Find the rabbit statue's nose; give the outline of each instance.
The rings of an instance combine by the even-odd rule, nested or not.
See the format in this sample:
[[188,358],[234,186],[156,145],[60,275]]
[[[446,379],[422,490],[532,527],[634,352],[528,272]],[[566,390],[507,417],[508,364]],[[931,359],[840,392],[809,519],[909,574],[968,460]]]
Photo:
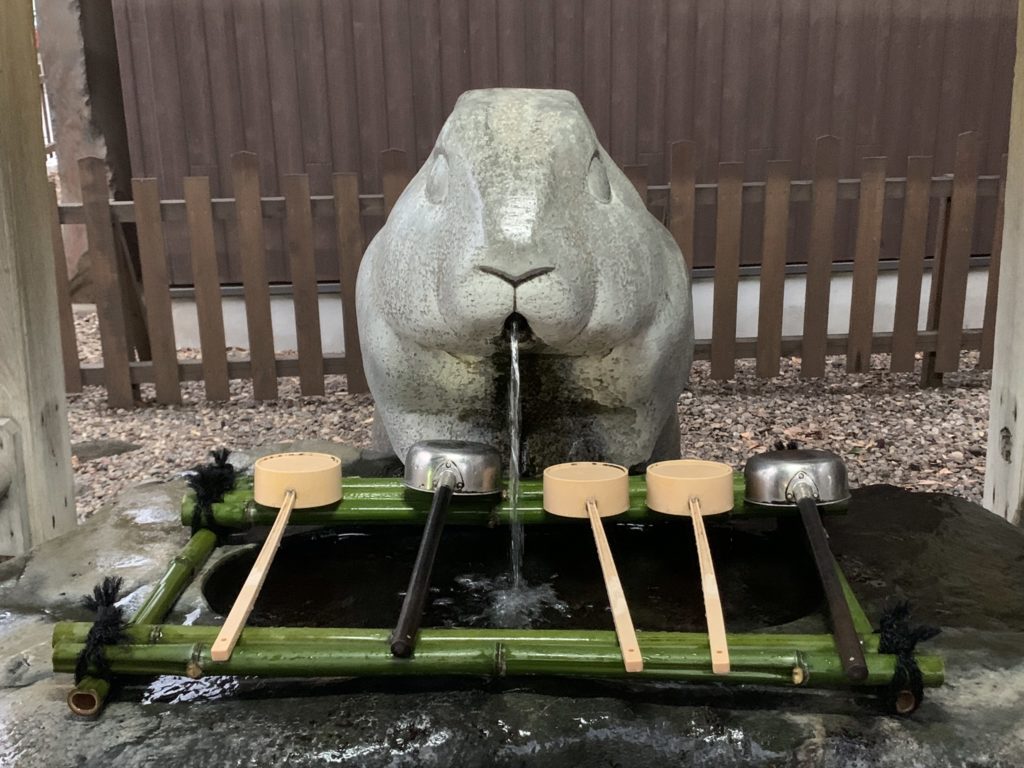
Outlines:
[[492,275],[501,279],[508,283],[514,288],[552,271],[554,267],[548,266],[533,268],[517,274],[512,274],[496,267],[484,265],[476,267],[480,271]]

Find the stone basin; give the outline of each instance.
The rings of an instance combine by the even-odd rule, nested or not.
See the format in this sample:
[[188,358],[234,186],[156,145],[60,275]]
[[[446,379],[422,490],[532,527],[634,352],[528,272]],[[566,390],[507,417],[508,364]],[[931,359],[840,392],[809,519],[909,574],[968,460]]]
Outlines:
[[[882,714],[877,698],[864,692],[546,679],[483,681],[467,679],[269,681],[207,678],[196,681],[167,677],[123,688],[98,720],[79,720],[63,703],[72,676],[52,674],[49,664],[50,635],[55,620],[90,618],[76,601],[106,574],[124,575],[128,604],[138,604],[188,537],[178,521],[181,482],[136,487],[68,536],[44,544],[28,556],[0,564],[0,766],[196,764],[200,765],[644,765],[1024,765],[1024,532],[971,503],[940,494],[920,494],[880,485],[856,490],[847,515],[827,520],[833,547],[872,621],[897,599],[911,599],[916,621],[939,624],[944,632],[921,649],[946,657],[946,685],[927,692],[923,706],[909,719]],[[183,596],[168,622],[216,624],[220,618],[208,608],[197,583]],[[825,628],[819,614],[812,614],[786,627],[815,633]],[[207,568],[235,555],[228,546],[217,551]]]

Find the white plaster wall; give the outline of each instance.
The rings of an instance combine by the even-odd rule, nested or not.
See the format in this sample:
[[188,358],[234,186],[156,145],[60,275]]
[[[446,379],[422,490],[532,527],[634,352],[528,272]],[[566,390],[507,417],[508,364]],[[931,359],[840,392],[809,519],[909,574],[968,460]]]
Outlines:
[[[324,294],[319,297],[322,344],[326,353],[344,353],[341,299],[337,294]],[[739,338],[756,338],[760,281],[756,276],[740,279],[738,293],[737,334]],[[828,334],[842,334],[848,331],[850,310],[851,272],[833,275],[831,283]],[[293,304],[290,296],[277,295],[270,297],[276,351],[294,351],[297,347]],[[803,327],[805,276],[799,275],[786,278],[784,297],[783,335],[801,335]],[[712,277],[695,280],[693,287],[695,334],[698,341],[711,338],[713,299],[714,290]],[[891,332],[893,327],[896,287],[896,272],[883,272],[877,284],[874,331]],[[175,299],[172,304],[176,337],[178,347],[199,347],[198,325],[194,302],[190,299]],[[980,328],[982,324],[987,285],[987,270],[983,268],[969,272],[964,328]],[[243,297],[231,296],[223,300],[226,339],[228,346],[246,348],[248,344]],[[930,274],[923,278],[918,328],[924,328],[930,289]]]
[[[321,331],[321,342],[325,353],[344,353],[342,306],[339,294],[320,294],[319,299],[319,308]],[[291,296],[271,295],[271,316],[275,340],[274,349],[279,352],[297,350],[294,307]],[[226,342],[229,347],[248,348],[248,337],[243,296],[228,296],[222,300]],[[200,344],[195,304],[192,299],[173,299],[172,310],[177,346],[198,348]]]

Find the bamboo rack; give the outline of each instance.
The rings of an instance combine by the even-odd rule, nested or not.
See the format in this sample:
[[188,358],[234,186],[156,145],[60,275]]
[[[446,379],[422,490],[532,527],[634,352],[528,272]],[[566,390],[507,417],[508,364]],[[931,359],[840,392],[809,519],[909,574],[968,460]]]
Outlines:
[[[212,663],[209,650],[220,628],[162,624],[178,597],[199,573],[216,544],[216,534],[204,529],[194,535],[148,596],[127,627],[126,642],[105,648],[113,679],[124,676],[185,675],[196,678],[209,674],[252,675],[265,677],[434,676],[462,675],[492,677],[543,675],[618,678],[626,677],[614,632],[603,630],[422,629],[414,658],[397,660],[389,651],[389,628],[246,627],[229,662]],[[795,687],[850,687],[831,634],[728,634],[732,665],[729,677],[714,676],[706,633],[638,632],[644,670],[630,675],[659,680],[723,682]],[[429,496],[406,492],[398,479],[345,478],[345,500],[332,506],[294,511],[292,525],[421,524],[430,502]],[[869,673],[856,687],[878,689],[891,683],[898,662],[895,656],[878,652],[879,639],[840,568],[841,583],[865,652]],[[250,478],[241,478],[239,486],[212,508],[215,525],[240,530],[256,525],[269,525],[277,511],[254,503]],[[85,622],[60,622],[53,632],[53,665],[56,672],[72,672],[92,624]],[[497,503],[471,499],[455,503],[450,513],[452,523],[487,525],[507,523],[509,512],[505,499]],[[69,706],[78,714],[97,714],[110,691],[110,681],[86,676],[68,696]],[[521,483],[520,514],[526,524],[554,523],[561,520],[542,511],[542,482],[526,479]],[[630,478],[630,510],[619,518],[628,522],[661,520],[647,509],[644,477]],[[944,680],[944,662],[939,656],[917,655],[925,687],[940,686]],[[744,507],[743,477],[734,475],[735,517],[774,515],[774,511]],[[182,501],[182,522],[190,526],[194,499],[189,493]]]
[[[399,524],[422,524],[429,507],[430,495],[406,491],[399,478],[375,478],[345,477],[344,500],[334,505],[293,511],[290,525]],[[250,477],[239,478],[237,488],[225,495],[223,501],[212,505],[213,521],[219,527],[241,530],[254,526],[270,526],[273,522],[277,510],[255,504]],[[506,492],[498,503],[486,498],[467,498],[454,500],[447,516],[448,524],[500,525],[508,523],[510,511]],[[546,513],[543,508],[541,479],[522,479],[517,513],[524,524],[565,524],[565,519]],[[630,509],[615,518],[615,522],[664,522],[664,516],[651,512],[646,506],[646,486],[644,476],[630,477]],[[734,475],[734,510],[723,517],[739,518],[796,515],[790,510],[770,510],[744,506],[745,489],[742,473]],[[184,525],[191,526],[195,497],[190,491],[181,502],[181,517]]]
[[[213,664],[208,653],[219,628],[164,625],[135,625],[128,630],[129,642],[106,650],[113,672],[120,675],[178,674],[198,678],[208,673],[276,677],[302,677],[426,675],[466,675],[496,677],[535,675],[626,677],[619,649],[612,631],[422,629],[414,658],[396,660],[388,649],[388,629],[304,628],[245,628],[230,661]],[[771,634],[733,634],[728,639],[733,660],[728,682],[823,687],[848,684],[831,635]],[[639,632],[645,669],[629,676],[666,680],[723,680],[712,673],[707,636],[701,633]],[[65,622],[56,626],[53,638],[54,671],[72,671],[90,624]],[[863,637],[870,674],[862,685],[877,686],[889,683],[895,670],[895,656],[878,653],[877,635]],[[917,656],[926,686],[941,686],[945,674],[941,657]]]

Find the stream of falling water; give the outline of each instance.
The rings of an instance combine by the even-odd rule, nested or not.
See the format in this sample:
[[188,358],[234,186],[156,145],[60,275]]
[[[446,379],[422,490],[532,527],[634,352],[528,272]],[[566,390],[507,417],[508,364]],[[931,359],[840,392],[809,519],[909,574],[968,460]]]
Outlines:
[[[568,605],[560,599],[551,583],[528,584],[524,575],[524,526],[519,514],[520,478],[521,469],[520,464],[522,433],[522,417],[520,391],[519,345],[525,330],[522,326],[520,318],[513,316],[508,326],[508,336],[510,348],[510,374],[508,394],[508,428],[509,438],[508,497],[510,540],[510,568],[507,577],[495,581],[486,580],[479,584],[487,589],[491,599],[487,617],[493,627],[528,627],[542,617],[568,613]],[[478,583],[471,576],[468,583]]]
[[512,318],[509,329],[510,359],[510,371],[508,405],[509,439],[510,448],[508,498],[510,514],[511,546],[511,588],[518,591],[522,586],[522,570],[524,539],[524,528],[518,511],[520,478],[521,420],[519,352],[520,327],[518,319]]

